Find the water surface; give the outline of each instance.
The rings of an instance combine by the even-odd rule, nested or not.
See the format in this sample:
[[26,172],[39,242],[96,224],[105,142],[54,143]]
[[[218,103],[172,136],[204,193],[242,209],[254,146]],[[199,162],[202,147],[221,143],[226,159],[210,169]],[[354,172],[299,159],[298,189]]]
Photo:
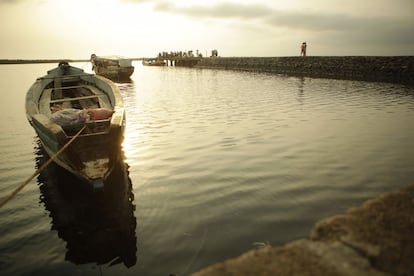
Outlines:
[[[45,175],[32,181],[15,199],[0,210],[0,272],[17,275],[45,275],[52,272],[61,275],[161,275],[186,275],[208,265],[239,255],[259,242],[281,245],[295,239],[307,237],[312,227],[319,219],[341,212],[383,192],[394,191],[402,186],[414,183],[414,137],[414,87],[393,84],[302,78],[254,73],[166,67],[144,67],[135,61],[136,68],[130,83],[118,83],[126,105],[127,125],[123,146],[128,166],[125,175],[114,182],[126,185],[126,195],[104,200],[105,210],[92,210],[83,217],[75,216],[85,207],[96,208],[96,204],[84,200],[82,195],[65,188],[78,184],[57,168],[51,168]],[[1,101],[3,105],[0,140],[2,155],[0,163],[1,179],[0,196],[6,195],[31,175],[43,157],[35,133],[25,119],[24,95],[33,81],[51,68],[54,64],[0,65]],[[73,63],[89,72],[90,63]],[[106,254],[91,250],[91,240]],[[87,245],[83,250],[74,250],[83,240]],[[108,231],[118,238],[112,239],[104,235]],[[67,235],[79,230],[86,235]],[[94,221],[91,217],[97,217],[108,222]],[[94,232],[102,239],[94,239]]]

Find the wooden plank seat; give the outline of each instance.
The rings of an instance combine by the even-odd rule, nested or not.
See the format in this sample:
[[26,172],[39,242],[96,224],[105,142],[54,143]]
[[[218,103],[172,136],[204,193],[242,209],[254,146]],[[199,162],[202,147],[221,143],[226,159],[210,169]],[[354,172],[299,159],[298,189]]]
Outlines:
[[44,79],[67,79],[83,77],[91,77],[95,75],[93,74],[86,73],[83,73],[79,74],[66,75],[60,76],[48,76],[36,78],[39,80]]
[[79,85],[75,86],[71,86],[57,87],[51,88],[49,89],[56,90],[63,90],[67,89],[80,88],[87,88],[91,86],[88,85]]
[[88,96],[84,96],[69,98],[65,98],[53,100],[50,101],[50,104],[63,102],[70,101],[80,100],[87,99],[99,98],[99,96],[104,96],[102,95],[90,95]]

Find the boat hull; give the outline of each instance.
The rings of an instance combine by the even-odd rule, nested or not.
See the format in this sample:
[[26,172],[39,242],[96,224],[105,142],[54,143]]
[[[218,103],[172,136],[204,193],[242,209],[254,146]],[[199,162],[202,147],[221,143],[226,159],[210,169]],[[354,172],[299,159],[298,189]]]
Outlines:
[[119,81],[128,80],[134,72],[134,66],[132,66],[132,62],[130,59],[118,57],[99,57],[95,55],[92,55],[91,58],[92,69],[96,74],[107,78],[114,81]]
[[[96,188],[103,187],[105,179],[110,175],[114,165],[121,159],[121,147],[125,126],[125,113],[122,98],[118,87],[108,79],[98,76],[84,73],[82,69],[67,65],[50,71],[44,77],[37,79],[26,95],[26,111],[28,120],[36,132],[45,150],[54,162],[68,171],[89,183]],[[92,119],[64,125],[57,123],[51,110],[56,104],[62,105],[70,103],[80,109],[69,109],[80,113],[86,110],[90,113],[97,110],[110,112],[111,116],[98,120]],[[56,79],[60,79],[58,87],[56,89]],[[52,95],[48,95],[49,90],[53,90]],[[55,96],[63,93],[67,96]],[[64,146],[65,150],[61,151]]]
[[[114,166],[122,157],[122,149],[121,145],[124,137],[124,125],[119,126],[112,126],[109,133],[96,136],[80,136],[74,140],[64,151],[55,157],[53,161],[58,165],[76,176],[80,179],[96,188],[102,188],[106,179],[110,176]],[[56,133],[45,129],[37,120],[33,120],[32,125],[36,132],[44,149],[50,157],[55,156],[58,151],[65,145],[70,142],[71,136],[64,135],[60,131]]]
[[113,68],[108,68],[96,67],[92,69],[96,74],[107,78],[114,81],[128,80],[134,72],[134,67]]

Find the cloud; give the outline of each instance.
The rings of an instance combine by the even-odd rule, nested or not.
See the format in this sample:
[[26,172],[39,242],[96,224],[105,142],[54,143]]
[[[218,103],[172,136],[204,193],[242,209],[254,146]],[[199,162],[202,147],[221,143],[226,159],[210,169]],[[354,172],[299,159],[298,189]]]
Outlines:
[[13,4],[22,2],[25,0],[0,0],[0,4],[4,4],[2,3],[9,4]]
[[24,3],[33,4],[41,4],[47,1],[48,0],[0,0],[0,5],[6,4],[11,6],[19,4],[26,4]]
[[183,7],[175,5],[170,2],[161,2],[155,5],[155,10],[163,12],[171,12],[197,18],[220,18],[224,19],[231,18],[246,18],[250,19],[259,18],[270,15],[273,11],[267,7],[263,5],[247,5],[231,3],[223,3],[215,5],[203,6],[198,6],[196,5]]
[[[153,9],[159,12],[172,13],[198,19],[213,19],[217,20],[226,19],[240,19],[241,24],[245,24],[251,21],[261,24],[262,26],[277,29],[283,28],[292,31],[303,31],[311,33],[313,37],[319,37],[326,40],[336,40],[353,44],[382,44],[382,47],[396,45],[410,45],[414,46],[414,36],[411,35],[414,28],[414,21],[413,17],[395,16],[390,15],[386,16],[371,16],[351,15],[343,13],[333,12],[318,12],[307,10],[277,10],[261,4],[239,4],[227,2],[206,6],[201,5],[179,6],[167,1],[156,1]],[[136,0],[135,1],[143,2],[146,0]]]
[[239,4],[231,2],[226,2],[213,5],[195,5],[179,6],[170,1],[160,0],[123,0],[129,2],[142,3],[149,2],[153,3],[155,11],[183,15],[189,17],[200,19],[240,19],[261,21],[264,24],[275,27],[282,27],[315,31],[319,31],[334,30],[338,31],[364,29],[375,29],[378,25],[387,28],[391,26],[407,26],[414,27],[414,22],[412,17],[400,17],[396,16],[378,17],[348,15],[344,13],[330,12],[318,12],[294,10],[277,10],[262,4]]
[[[246,51],[260,55],[265,47],[272,49],[265,52],[279,51],[276,53],[290,54],[289,50],[281,50],[294,48],[298,41],[306,40],[315,54],[343,54],[347,53],[394,54],[402,53],[412,55],[414,47],[414,37],[412,33],[414,26],[414,19],[408,11],[414,6],[413,0],[377,0],[375,7],[359,0],[348,0],[346,5],[340,4],[342,0],[331,0],[328,5],[324,0],[315,0],[309,1],[295,0],[289,1],[289,5],[284,7],[278,4],[288,2],[284,0],[243,0],[238,3],[233,0],[212,0],[207,2],[196,0],[116,0],[109,3],[126,4],[127,8],[136,11],[151,10],[157,14],[150,15],[149,20],[156,18],[163,25],[180,26],[181,31],[193,34],[180,41],[182,45],[199,43],[200,39],[216,44],[221,44],[221,48],[227,47],[229,52],[238,50],[241,55]],[[50,3],[56,0],[0,0],[0,3],[11,7],[26,3]],[[166,26],[157,29],[152,27],[152,32],[158,32],[163,37]],[[244,47],[246,43],[251,43],[251,47]],[[178,16],[177,21],[173,16]],[[194,29],[198,32],[191,33]],[[189,43],[191,38],[194,42]]]
[[275,12],[271,16],[265,19],[267,23],[275,27],[284,27],[298,29],[303,29],[313,31],[327,31],[331,30],[338,31],[356,31],[361,30],[368,31],[367,35],[369,35],[369,30],[376,30],[380,26],[386,29],[391,28],[395,28],[407,26],[414,27],[414,20],[410,17],[369,17],[353,16],[342,14],[331,13],[331,14],[326,13],[284,12]]

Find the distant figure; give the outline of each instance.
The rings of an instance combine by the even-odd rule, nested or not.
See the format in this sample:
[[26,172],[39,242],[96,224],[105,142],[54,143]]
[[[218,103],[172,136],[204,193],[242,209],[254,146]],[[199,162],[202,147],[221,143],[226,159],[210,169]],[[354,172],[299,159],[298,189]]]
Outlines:
[[301,45],[301,56],[306,56],[306,50],[307,46],[306,42],[303,42]]

